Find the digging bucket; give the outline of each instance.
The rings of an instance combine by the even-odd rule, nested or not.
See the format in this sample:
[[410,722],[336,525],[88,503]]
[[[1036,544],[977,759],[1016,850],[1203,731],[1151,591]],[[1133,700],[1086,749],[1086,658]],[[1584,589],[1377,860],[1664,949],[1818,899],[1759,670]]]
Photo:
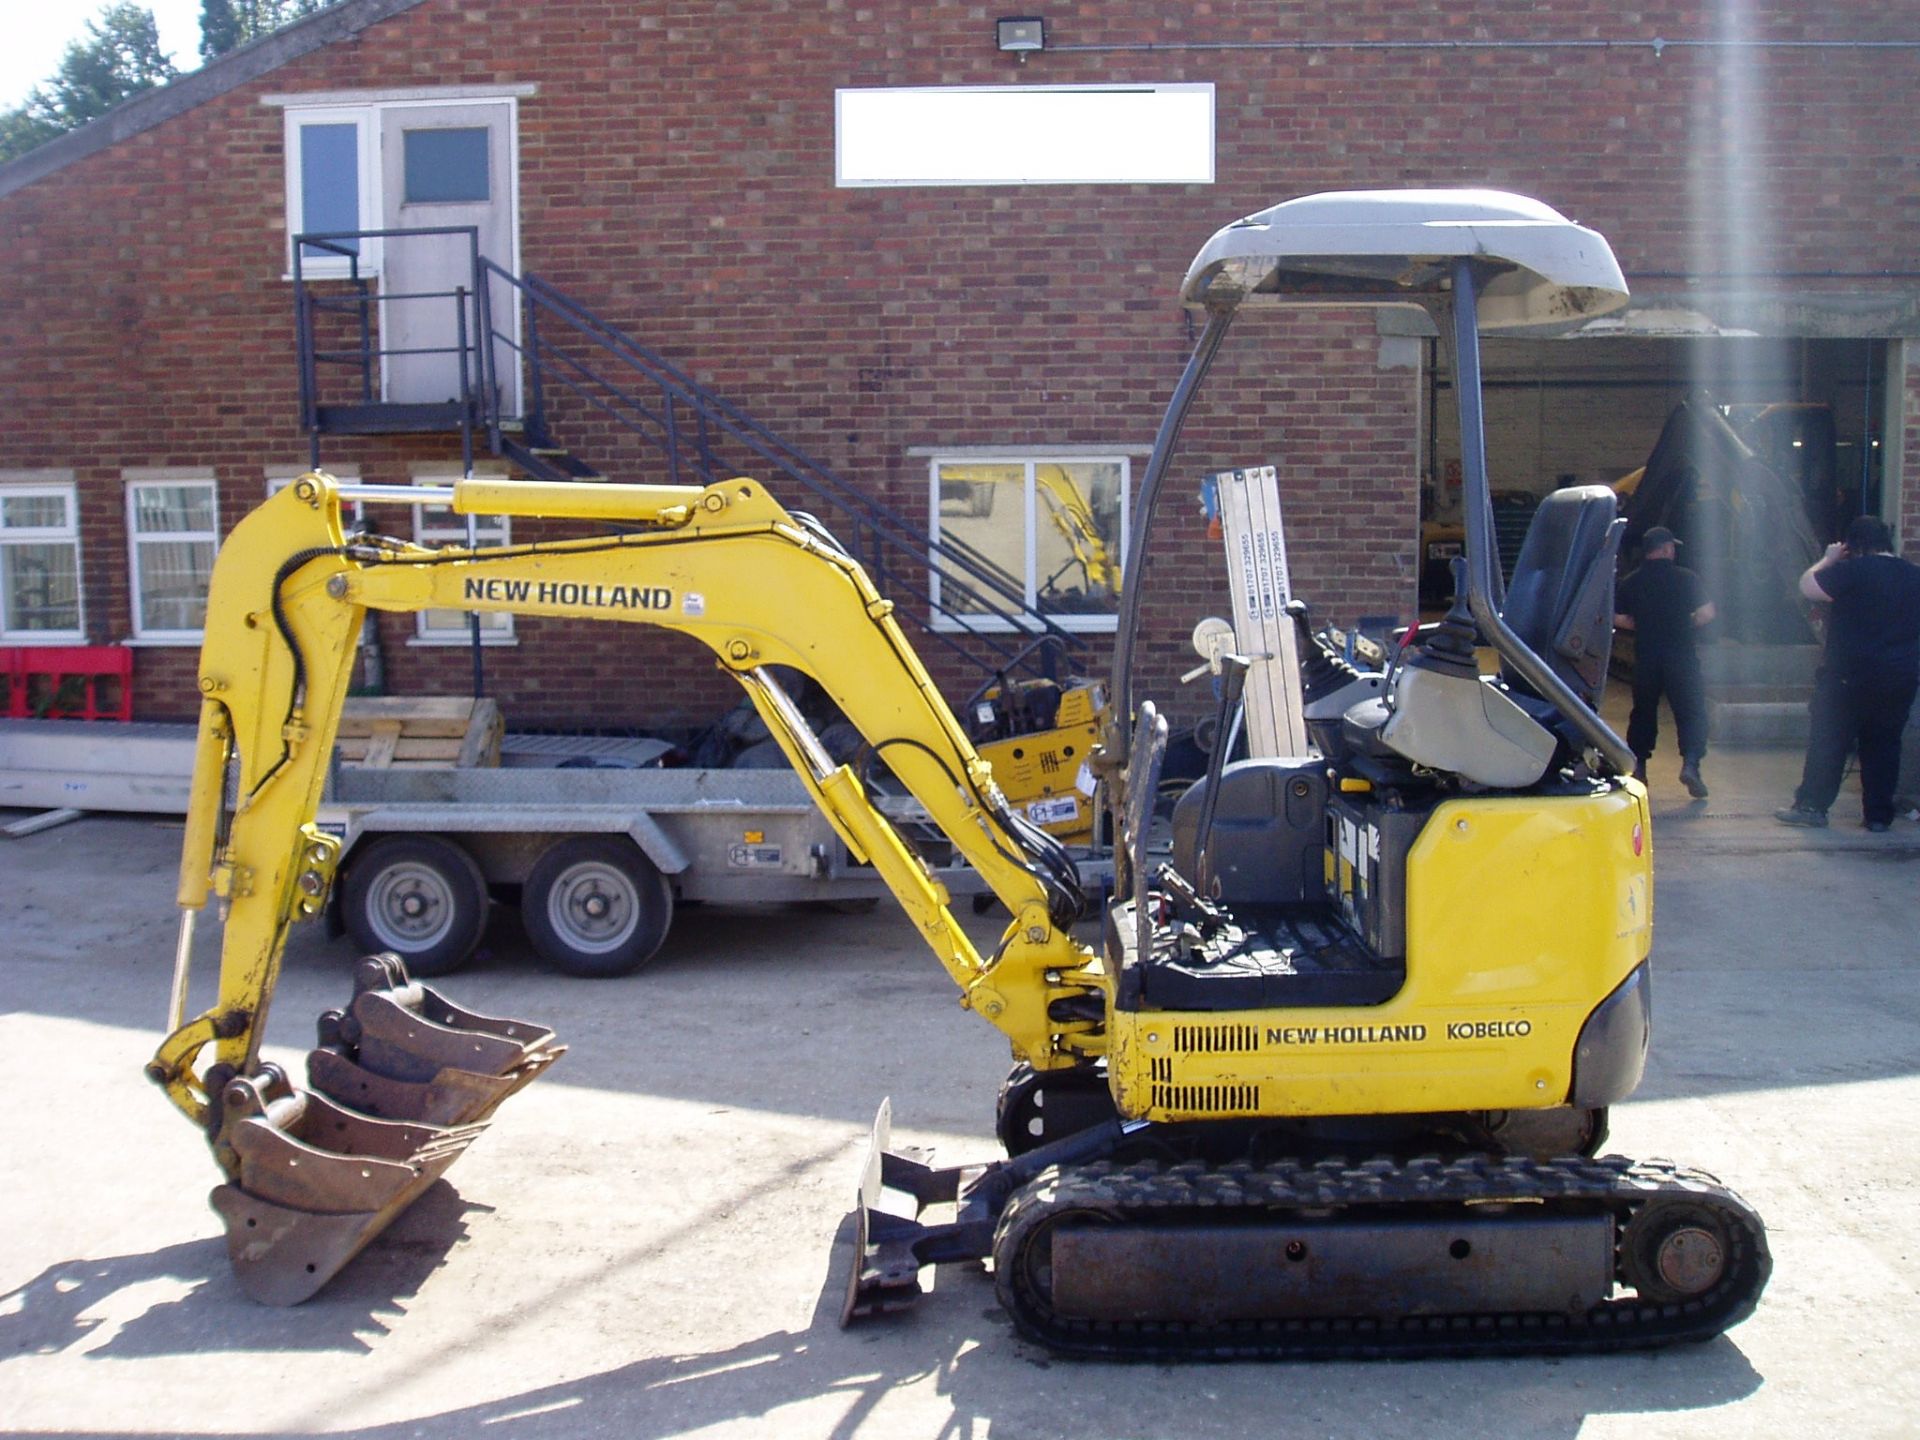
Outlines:
[[504,1100],[537,1077],[565,1051],[548,1027],[464,1010],[431,988],[409,980],[401,962],[389,953],[363,958],[356,969],[354,997],[346,1010],[326,1013],[320,1020],[320,1045],[308,1057],[309,1083],[314,1089],[365,1115],[439,1126],[459,1126],[485,1121]]
[[237,1280],[250,1297],[265,1304],[292,1305],[309,1298],[444,1172],[486,1126],[445,1127],[375,1119],[338,1105],[323,1095],[293,1088],[275,1067],[267,1066],[259,1077],[231,1079],[223,1091],[224,1137],[236,1160],[234,1179],[214,1190],[210,1202],[226,1223],[229,1254]]
[[292,1306],[312,1296],[430,1186],[483,1130],[500,1102],[543,1072],[565,1050],[546,1027],[469,1012],[410,979],[396,957],[378,954],[358,963],[350,1006],[321,1017],[321,1045],[308,1055],[309,1089],[298,1089],[272,1064],[253,1077],[231,1079],[221,1091],[220,1147],[229,1152],[229,1179],[209,1199],[226,1224],[230,1261],[244,1292],[260,1303]]

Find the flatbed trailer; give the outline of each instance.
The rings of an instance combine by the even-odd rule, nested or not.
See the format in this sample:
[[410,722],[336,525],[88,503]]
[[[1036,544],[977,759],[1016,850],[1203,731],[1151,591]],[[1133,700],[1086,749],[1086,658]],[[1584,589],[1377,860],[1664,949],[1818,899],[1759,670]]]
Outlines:
[[[395,951],[419,974],[446,973],[468,957],[486,927],[489,901],[517,906],[541,957],[566,973],[587,976],[621,975],[647,962],[665,939],[676,904],[820,902],[865,908],[888,894],[879,874],[852,855],[790,769],[527,768],[511,763],[500,768],[335,769],[316,822],[343,840],[342,882],[334,890],[335,921],[367,949]],[[956,897],[985,893],[983,884],[908,797],[879,797],[878,804]]]
[[[446,974],[472,955],[499,905],[519,908],[542,958],[569,974],[603,976],[629,972],[658,952],[678,903],[774,904],[810,901],[866,909],[889,893],[874,869],[855,860],[790,768],[661,768],[652,762],[671,747],[654,740],[509,734],[498,766],[333,766],[316,823],[344,840],[343,881],[334,888],[327,920],[369,950],[392,950],[419,974]],[[0,719],[0,807],[183,814],[192,766],[193,726]],[[985,885],[909,797],[879,796],[876,806],[899,827],[955,897],[984,896]]]

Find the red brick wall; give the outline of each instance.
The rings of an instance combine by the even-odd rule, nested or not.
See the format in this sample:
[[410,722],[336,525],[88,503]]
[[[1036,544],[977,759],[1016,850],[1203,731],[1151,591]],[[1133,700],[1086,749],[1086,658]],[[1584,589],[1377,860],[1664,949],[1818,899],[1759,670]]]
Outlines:
[[[0,468],[74,467],[83,485],[88,625],[97,641],[128,634],[121,469],[139,464],[212,466],[229,522],[261,493],[263,467],[300,460],[285,253],[281,113],[258,102],[268,92],[535,81],[520,110],[523,261],[887,503],[924,511],[926,472],[915,445],[1147,444],[1191,342],[1172,290],[1195,248],[1215,226],[1288,196],[1329,188],[1482,183],[1537,195],[1610,236],[1630,277],[1707,271],[1844,272],[1871,289],[1879,272],[1912,270],[1920,184],[1909,150],[1920,112],[1920,54],[1911,49],[1573,47],[1545,42],[1611,39],[1909,40],[1901,6],[1754,0],[1747,30],[1716,30],[1722,5],[1353,0],[1333,5],[1222,0],[1180,7],[1121,0],[1046,8],[1050,45],[1497,40],[1510,48],[1050,51],[1021,64],[993,50],[990,6],[782,3],[480,5],[431,1],[0,200]],[[1197,614],[1226,605],[1191,498],[1194,477],[1213,467],[1271,461],[1282,466],[1297,586],[1334,619],[1410,604],[1420,430],[1415,372],[1382,367],[1371,322],[1333,314],[1289,325],[1247,320],[1229,344],[1232,375],[1195,413],[1165,516],[1170,547],[1145,576],[1168,584],[1145,653],[1164,681]],[[1215,185],[835,190],[832,90],[844,86],[1209,81],[1219,86]],[[517,723],[687,722],[729,700],[705,659],[671,636],[523,621],[517,650],[489,652],[490,685]],[[387,621],[390,680],[400,690],[463,687],[465,654],[406,647],[409,623]],[[147,649],[136,660],[141,714],[190,712],[192,652]],[[449,456],[445,445],[339,440],[325,454],[372,480],[401,480],[409,459]]]

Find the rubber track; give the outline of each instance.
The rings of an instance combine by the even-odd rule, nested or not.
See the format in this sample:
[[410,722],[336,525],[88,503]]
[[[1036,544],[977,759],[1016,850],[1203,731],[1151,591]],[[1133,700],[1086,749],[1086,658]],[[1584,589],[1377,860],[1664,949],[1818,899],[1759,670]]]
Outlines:
[[[1516,1157],[1474,1157],[1301,1165],[1102,1164],[1045,1172],[1010,1199],[999,1224],[995,1249],[996,1289],[1023,1336],[1064,1354],[1098,1358],[1165,1360],[1268,1358],[1313,1359],[1593,1353],[1708,1340],[1751,1314],[1772,1269],[1763,1223],[1750,1206],[1708,1174],[1659,1161],[1635,1161],[1616,1156],[1537,1161]],[[1620,1233],[1633,1214],[1654,1201],[1683,1201],[1716,1212],[1731,1243],[1726,1270],[1717,1287],[1682,1302],[1656,1303],[1623,1293],[1579,1314],[1524,1313],[1256,1320],[1217,1324],[1107,1322],[1055,1316],[1031,1284],[1016,1252],[1046,1235],[1053,1219],[1082,1208],[1144,1220],[1227,1219],[1235,1212],[1339,1211],[1343,1218],[1378,1220],[1381,1210],[1399,1207],[1416,1214],[1444,1213],[1453,1206],[1504,1200],[1542,1203],[1544,1212],[1611,1210]]]

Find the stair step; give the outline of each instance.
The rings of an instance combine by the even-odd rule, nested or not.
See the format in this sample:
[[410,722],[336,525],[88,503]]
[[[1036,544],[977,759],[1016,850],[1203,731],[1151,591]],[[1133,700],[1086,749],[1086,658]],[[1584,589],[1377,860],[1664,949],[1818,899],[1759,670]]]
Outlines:
[[1816,645],[1759,645],[1723,641],[1702,646],[1700,652],[1702,673],[1710,686],[1735,685],[1797,685],[1810,687],[1819,662],[1820,647]]
[[369,435],[390,434],[431,434],[460,430],[463,406],[456,400],[443,402],[397,403],[374,402],[359,404],[324,405],[316,407],[316,422],[321,433]]
[[564,448],[528,443],[502,436],[500,446],[501,453],[536,475],[554,481],[571,480],[594,480],[606,478],[602,473]]
[[1709,728],[1713,743],[1788,747],[1805,746],[1809,731],[1809,713],[1805,698],[1793,700],[1731,702],[1715,699],[1709,701]]

